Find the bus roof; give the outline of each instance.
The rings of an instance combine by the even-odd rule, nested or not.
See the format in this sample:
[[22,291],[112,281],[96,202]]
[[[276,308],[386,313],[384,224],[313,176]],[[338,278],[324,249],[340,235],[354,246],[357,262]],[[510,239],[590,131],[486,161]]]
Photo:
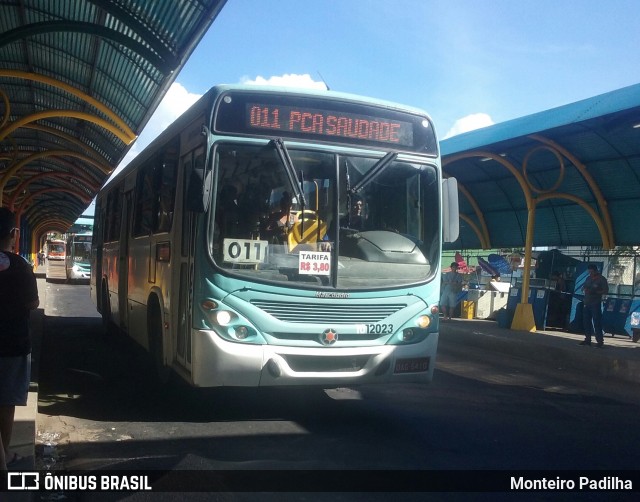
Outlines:
[[211,88],[203,97],[210,95],[216,96],[227,91],[239,91],[262,92],[282,94],[296,94],[312,96],[322,98],[345,100],[377,105],[383,107],[390,108],[425,116],[430,118],[429,114],[425,111],[416,107],[366,96],[337,91],[308,88],[302,88],[286,86],[269,86],[242,84],[220,84]]
[[204,109],[213,112],[213,106],[219,96],[225,92],[234,91],[294,95],[329,99],[339,101],[347,101],[367,105],[373,105],[395,111],[421,116],[427,119],[435,132],[435,127],[429,114],[423,110],[418,108],[393,102],[365,96],[329,90],[283,86],[271,86],[240,84],[219,84],[212,87],[196,102],[161,133],[148,145],[143,150],[140,154],[115,176],[109,179],[102,189],[111,185],[113,181],[122,177],[130,170],[126,168],[134,165],[143,160],[160,145],[175,135],[176,128],[187,127]]

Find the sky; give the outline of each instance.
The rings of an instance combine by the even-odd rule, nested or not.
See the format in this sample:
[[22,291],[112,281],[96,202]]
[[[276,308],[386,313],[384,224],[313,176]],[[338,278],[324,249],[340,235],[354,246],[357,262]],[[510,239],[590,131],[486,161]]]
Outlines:
[[373,97],[421,108],[431,115],[441,141],[453,135],[568,104],[640,82],[640,0],[232,0],[228,1],[177,77],[167,95],[121,164],[125,165],[156,136],[210,88],[217,84],[248,83],[311,86]]

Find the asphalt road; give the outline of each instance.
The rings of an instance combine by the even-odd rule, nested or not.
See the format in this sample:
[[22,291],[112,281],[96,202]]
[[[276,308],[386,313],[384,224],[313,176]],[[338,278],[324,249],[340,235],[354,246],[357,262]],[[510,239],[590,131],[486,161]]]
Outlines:
[[45,272],[47,280],[54,281],[66,281],[66,277],[65,260],[46,260],[45,266]]
[[330,471],[361,470],[474,470],[478,469],[519,470],[636,470],[640,468],[639,401],[616,398],[591,386],[585,374],[560,374],[532,364],[472,347],[449,346],[442,336],[435,378],[431,385],[395,385],[337,389],[193,390],[175,382],[165,389],[151,381],[145,356],[124,339],[104,339],[99,318],[88,298],[88,286],[46,283],[52,294],[48,294],[40,371],[37,465],[58,470],[130,469],[252,470],[257,469]]

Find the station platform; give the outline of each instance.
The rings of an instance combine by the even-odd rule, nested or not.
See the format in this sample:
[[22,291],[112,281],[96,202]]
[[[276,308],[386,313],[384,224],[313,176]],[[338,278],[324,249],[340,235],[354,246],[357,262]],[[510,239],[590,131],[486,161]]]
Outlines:
[[[619,385],[635,392],[636,384],[640,383],[640,343],[634,343],[629,336],[605,336],[605,348],[579,346],[584,335],[559,331],[538,331],[534,332],[518,331],[500,327],[496,321],[475,319],[440,320],[440,345],[447,348],[447,354],[450,360],[452,355],[464,365],[464,350],[469,347],[474,347],[487,351],[496,356],[502,354],[526,363],[557,369],[561,368],[577,370],[587,380],[595,384],[606,381],[610,385]],[[40,350],[47,311],[42,307],[32,313],[33,352],[32,357],[32,383],[27,407],[16,407],[16,419],[11,448],[24,458],[13,466],[12,470],[28,471],[35,468],[35,454],[38,408],[38,369],[41,355]],[[47,288],[45,277],[41,275],[37,278],[41,306],[48,305],[45,296],[56,289]]]

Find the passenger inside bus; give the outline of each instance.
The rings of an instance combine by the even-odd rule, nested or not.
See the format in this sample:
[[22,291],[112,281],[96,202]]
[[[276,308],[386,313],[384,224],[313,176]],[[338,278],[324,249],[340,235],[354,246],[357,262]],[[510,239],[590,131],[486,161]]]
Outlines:
[[292,201],[290,193],[285,190],[281,196],[278,210],[271,213],[263,226],[263,231],[261,231],[267,238],[270,242],[278,244],[284,244],[287,240],[287,236],[292,224],[298,219],[291,213],[292,205]]
[[352,205],[349,226],[351,228],[359,230],[363,230],[365,222],[364,203],[363,199],[357,198]]

